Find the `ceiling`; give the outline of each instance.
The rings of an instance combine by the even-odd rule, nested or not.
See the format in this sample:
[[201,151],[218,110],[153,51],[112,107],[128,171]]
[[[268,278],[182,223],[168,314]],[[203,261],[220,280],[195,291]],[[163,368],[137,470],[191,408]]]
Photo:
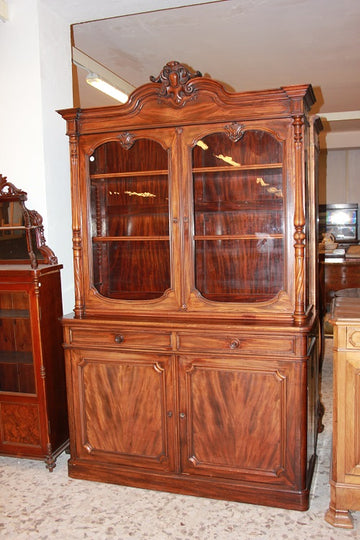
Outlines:
[[[193,6],[177,7],[185,3],[177,0],[101,0],[46,0],[46,5],[64,17],[73,25],[74,46],[91,58],[135,87],[148,82],[151,74],[157,76],[167,61],[177,60],[193,69],[222,82],[229,90],[239,91],[260,90],[295,84],[312,83],[317,100],[314,111],[323,116],[332,112],[331,122],[326,124],[327,129],[334,131],[360,131],[360,1],[355,0],[220,0],[211,2],[199,0]],[[77,73],[81,107],[109,105],[116,102],[85,84],[86,70],[78,68]],[[344,120],[344,111],[351,119]]]

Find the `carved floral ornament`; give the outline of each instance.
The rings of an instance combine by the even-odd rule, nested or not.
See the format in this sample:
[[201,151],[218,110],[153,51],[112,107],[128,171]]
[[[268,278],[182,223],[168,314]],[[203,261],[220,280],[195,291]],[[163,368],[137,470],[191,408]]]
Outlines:
[[188,100],[194,99],[195,97],[194,87],[190,81],[196,77],[202,77],[202,75],[199,71],[192,73],[183,65],[176,61],[171,61],[166,64],[158,77],[151,76],[150,80],[155,83],[161,83],[161,87],[158,94],[160,98],[168,98],[173,100],[176,105],[181,106]]
[[236,122],[233,122],[233,123],[226,125],[224,129],[227,135],[233,142],[237,142],[243,137],[244,133],[244,126]]
[[7,177],[3,176],[0,173],[0,196],[4,198],[7,197],[16,197],[20,199],[21,200],[27,200],[27,193],[15,187],[12,183],[8,182],[7,181]]
[[121,145],[124,149],[129,150],[133,145],[135,141],[135,139],[134,137],[131,133],[127,132],[122,132],[118,137],[119,140]]

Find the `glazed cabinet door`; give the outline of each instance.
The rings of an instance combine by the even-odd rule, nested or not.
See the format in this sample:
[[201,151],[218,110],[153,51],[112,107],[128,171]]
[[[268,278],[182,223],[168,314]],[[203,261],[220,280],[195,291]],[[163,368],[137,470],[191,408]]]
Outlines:
[[300,486],[301,480],[299,476],[300,450],[297,443],[303,411],[297,410],[294,415],[294,404],[299,402],[298,388],[296,384],[299,374],[295,364],[261,360],[253,358],[249,359],[199,356],[193,357],[180,357],[180,427],[182,460],[182,469],[186,474],[211,476],[248,481],[262,482],[286,486]]
[[39,403],[39,390],[37,386],[37,363],[39,340],[38,330],[36,322],[38,317],[36,302],[31,300],[32,292],[13,288],[0,291],[0,323],[1,327],[0,338],[0,423],[1,431],[0,452],[24,454],[31,453],[35,456],[41,453],[43,442],[42,426],[44,422],[43,413]]
[[171,356],[147,353],[122,353],[91,350],[74,350],[67,353],[68,375],[71,371],[71,384],[69,401],[70,417],[74,419],[70,428],[72,432],[70,438],[75,446],[72,450],[72,458],[97,462],[102,461],[131,466],[165,471],[173,469],[174,453],[174,419],[173,368]]
[[291,312],[289,301],[289,284],[286,271],[288,229],[287,212],[291,212],[291,199],[287,189],[287,138],[289,134],[288,125],[279,123],[266,125],[256,124],[243,125],[235,123],[203,127],[201,132],[199,127],[184,130],[184,144],[187,148],[192,166],[190,185],[189,227],[184,236],[189,240],[189,267],[193,270],[188,276],[188,303],[190,309],[207,309],[227,311],[245,311],[248,303],[252,311],[259,304],[266,309],[266,302],[274,307],[282,305],[283,312],[287,300],[287,310]]
[[172,159],[176,160],[176,150],[173,146],[175,134],[173,130],[144,130],[114,134],[112,138],[85,137],[81,146],[81,160],[88,174],[81,179],[80,191],[88,194],[89,206],[82,211],[77,207],[78,219],[82,224],[82,233],[89,248],[83,252],[83,271],[76,272],[75,278],[81,274],[80,289],[84,277],[86,313],[112,310],[128,312],[131,301],[131,310],[140,311],[168,310],[179,307],[178,293],[179,243],[177,228],[173,231],[171,226],[179,221],[178,199],[170,172]]
[[31,394],[36,394],[35,377],[30,312],[29,294],[25,291],[0,291],[0,307],[1,329],[0,337],[1,341],[0,346],[0,391]]

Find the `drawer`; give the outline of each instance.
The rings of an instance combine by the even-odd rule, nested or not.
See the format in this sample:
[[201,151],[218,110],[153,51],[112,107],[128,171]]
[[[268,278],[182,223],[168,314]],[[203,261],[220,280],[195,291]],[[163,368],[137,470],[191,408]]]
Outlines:
[[347,326],[346,339],[346,347],[350,349],[360,349],[360,327],[353,327],[349,326],[348,328]]
[[70,328],[69,337],[70,344],[75,346],[104,347],[112,347],[142,349],[142,348],[151,349],[171,349],[171,333],[159,332],[150,332],[147,330],[130,330],[122,328],[95,330],[91,328]]
[[259,336],[255,337],[237,334],[224,334],[218,335],[210,334],[206,335],[188,334],[178,334],[178,346],[180,350],[197,352],[202,350],[211,351],[211,350],[232,353],[236,352],[243,353],[254,353],[260,355],[282,355],[291,356],[295,355],[295,340],[291,337],[285,338],[273,336]]

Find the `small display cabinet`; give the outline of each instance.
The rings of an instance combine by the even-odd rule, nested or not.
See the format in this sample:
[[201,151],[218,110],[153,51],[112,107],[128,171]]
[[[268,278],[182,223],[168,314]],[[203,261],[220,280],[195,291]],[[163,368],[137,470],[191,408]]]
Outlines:
[[71,455],[68,474],[73,477],[304,510],[308,508],[310,484],[316,456],[319,402],[318,391],[319,341],[316,212],[316,170],[318,122],[308,113],[315,99],[309,84],[262,92],[228,93],[219,83],[192,72],[177,62],[169,62],[151,82],[136,89],[125,106],[62,111],[70,141],[73,205],[73,244],[75,276],[75,313],[63,319],[68,392]]
[[44,460],[50,472],[54,467],[56,458],[68,445],[67,411],[61,325],[62,308],[60,274],[61,268],[53,252],[45,243],[41,216],[35,211],[28,210],[25,205],[26,193],[18,189],[0,175],[0,381],[0,454]]

